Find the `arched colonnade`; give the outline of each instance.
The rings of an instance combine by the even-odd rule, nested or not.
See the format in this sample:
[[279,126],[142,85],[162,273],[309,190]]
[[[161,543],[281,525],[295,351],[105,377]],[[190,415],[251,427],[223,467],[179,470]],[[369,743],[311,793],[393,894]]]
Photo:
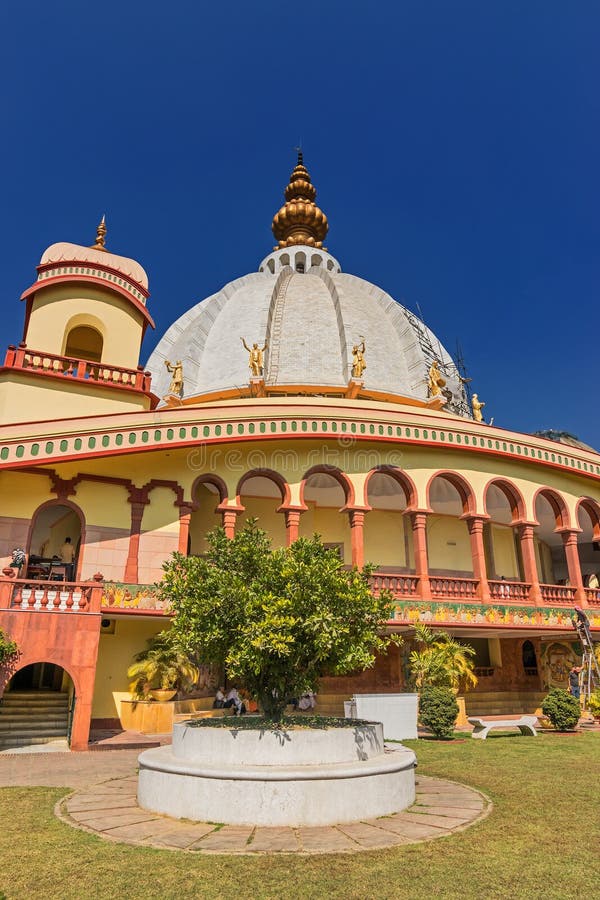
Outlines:
[[228,496],[227,484],[213,473],[199,476],[192,487],[192,502],[180,508],[180,551],[191,553],[205,553],[204,534],[220,523],[231,538],[239,522],[254,516],[271,536],[274,546],[291,545],[298,537],[320,532],[325,542],[337,548],[345,564],[361,567],[366,561],[376,563],[375,587],[389,587],[398,596],[416,596],[425,599],[478,599],[484,602],[529,602],[540,604],[577,601],[583,604],[599,598],[594,578],[600,578],[600,558],[593,557],[600,547],[600,503],[588,497],[579,498],[576,510],[577,521],[573,523],[565,498],[555,489],[540,486],[532,500],[529,515],[521,490],[507,478],[491,478],[483,492],[483,512],[478,510],[474,489],[463,475],[450,471],[433,472],[421,497],[408,473],[388,465],[370,470],[359,483],[335,467],[322,465],[308,470],[294,490],[280,473],[267,469],[250,470],[239,479],[234,496]]

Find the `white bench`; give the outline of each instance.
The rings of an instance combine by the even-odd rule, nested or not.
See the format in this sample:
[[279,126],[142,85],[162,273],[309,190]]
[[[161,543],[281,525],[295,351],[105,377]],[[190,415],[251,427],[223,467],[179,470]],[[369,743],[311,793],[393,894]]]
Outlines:
[[468,717],[468,722],[474,726],[474,730],[472,733],[472,738],[486,739],[490,730],[494,728],[518,728],[522,734],[529,734],[533,736],[537,735],[535,728],[537,721],[537,717],[533,715],[522,715],[503,717],[499,716],[481,717]]

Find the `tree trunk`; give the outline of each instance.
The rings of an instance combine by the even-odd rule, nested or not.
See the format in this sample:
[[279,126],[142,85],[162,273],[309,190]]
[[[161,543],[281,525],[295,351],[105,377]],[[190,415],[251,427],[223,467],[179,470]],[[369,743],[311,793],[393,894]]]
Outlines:
[[259,706],[266,718],[275,722],[279,722],[283,717],[287,700],[282,701],[278,696],[274,696],[272,691],[267,691],[264,693],[260,693],[258,697]]

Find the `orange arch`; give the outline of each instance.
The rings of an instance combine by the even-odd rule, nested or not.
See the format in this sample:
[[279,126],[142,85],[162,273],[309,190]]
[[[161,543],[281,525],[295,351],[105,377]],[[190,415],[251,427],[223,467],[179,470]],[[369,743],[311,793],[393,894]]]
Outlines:
[[459,494],[463,510],[463,514],[469,514],[474,515],[476,512],[476,502],[472,487],[463,476],[455,472],[448,470],[441,470],[433,474],[428,482],[426,489],[426,504],[428,509],[431,509],[430,497],[431,486],[436,478],[442,478],[447,481],[455,487]]
[[71,509],[77,514],[80,521],[80,545],[77,562],[77,569],[73,576],[75,581],[79,580],[85,551],[86,526],[84,513],[78,505],[67,499],[56,498],[44,502],[37,508],[32,516],[27,537],[26,550],[29,559],[31,551],[31,542],[37,518],[39,514],[43,509],[54,506],[67,507]]
[[60,667],[71,679],[73,683],[76,697],[79,698],[80,694],[80,686],[79,681],[59,653],[52,658],[40,657],[39,652],[28,653],[26,647],[20,650],[18,664],[13,668],[7,671],[2,672],[2,678],[0,681],[0,694],[4,691],[14,676],[28,666],[40,663],[48,663]]
[[409,476],[401,469],[397,467],[389,465],[380,465],[369,471],[365,480],[364,491],[364,504],[368,507],[368,485],[373,475],[378,474],[388,475],[399,484],[403,491],[408,508],[417,508],[417,492],[415,484]]
[[525,521],[526,516],[525,511],[525,502],[522,493],[513,483],[506,479],[498,478],[492,478],[485,486],[483,494],[484,509],[487,513],[487,497],[488,489],[493,485],[500,489],[506,498],[511,508],[512,520],[511,524],[515,524],[520,521]]
[[345,474],[337,467],[324,464],[311,467],[303,476],[300,486],[300,504],[305,505],[304,495],[305,491],[306,483],[311,476],[317,474],[326,474],[334,478],[342,488],[344,492],[346,506],[355,506],[355,499],[354,488],[351,482]]
[[566,528],[570,527],[570,519],[568,509],[566,503],[561,495],[556,491],[547,487],[540,487],[536,492],[533,499],[533,512],[536,523],[539,525],[536,514],[536,509],[537,501],[540,496],[544,497],[549,503],[552,509],[555,519],[555,528]]
[[236,490],[236,505],[242,506],[240,497],[242,488],[245,482],[254,477],[262,477],[271,480],[278,488],[280,492],[283,505],[288,505],[290,501],[290,491],[289,484],[281,474],[273,470],[266,468],[256,468],[244,474],[239,481]]
[[579,525],[579,513],[580,509],[584,509],[588,514],[591,520],[593,529],[593,542],[600,541],[600,504],[592,498],[588,497],[582,497],[577,501],[576,510],[577,522]]
[[224,480],[215,474],[209,473],[198,476],[194,481],[191,490],[191,496],[195,506],[197,506],[197,502],[195,499],[197,488],[202,484],[210,484],[217,488],[219,495],[219,503],[223,503],[227,500],[228,494],[227,486]]

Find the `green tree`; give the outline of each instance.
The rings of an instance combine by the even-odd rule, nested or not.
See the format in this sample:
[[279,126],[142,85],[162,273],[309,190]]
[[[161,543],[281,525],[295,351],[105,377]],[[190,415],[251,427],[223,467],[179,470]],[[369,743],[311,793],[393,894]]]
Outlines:
[[454,727],[459,710],[455,695],[451,688],[447,686],[425,686],[421,692],[419,700],[419,719],[424,726],[429,727],[435,736],[441,739],[452,739],[454,732]]
[[172,630],[164,630],[147,641],[148,646],[134,657],[135,661],[128,669],[127,674],[131,681],[130,692],[137,699],[144,699],[151,689],[172,690],[188,690],[198,679],[198,669],[180,647],[175,634]]
[[549,691],[542,704],[542,711],[544,715],[548,717],[554,727],[558,731],[569,731],[574,730],[578,723],[581,713],[580,701],[565,690],[558,688],[554,688]]
[[426,686],[447,686],[456,691],[460,689],[466,690],[477,683],[477,678],[474,673],[474,662],[475,652],[472,647],[459,643],[446,632],[435,632],[426,625],[418,623],[415,626],[415,638],[419,647],[410,653],[409,660],[411,675],[416,687],[419,691]]
[[291,547],[273,550],[267,534],[257,526],[253,519],[230,540],[220,527],[207,536],[209,551],[205,558],[176,555],[164,565],[165,576],[160,586],[161,596],[171,604],[175,612],[173,628],[183,648],[197,659],[223,667],[228,677],[239,681],[257,699],[266,717],[278,722],[289,699],[315,687],[322,674],[346,674],[373,666],[376,655],[397,639],[383,633],[382,625],[391,615],[391,597],[388,592],[374,598],[368,582],[372,569],[345,571],[336,552],[325,548],[318,537],[297,540]]

